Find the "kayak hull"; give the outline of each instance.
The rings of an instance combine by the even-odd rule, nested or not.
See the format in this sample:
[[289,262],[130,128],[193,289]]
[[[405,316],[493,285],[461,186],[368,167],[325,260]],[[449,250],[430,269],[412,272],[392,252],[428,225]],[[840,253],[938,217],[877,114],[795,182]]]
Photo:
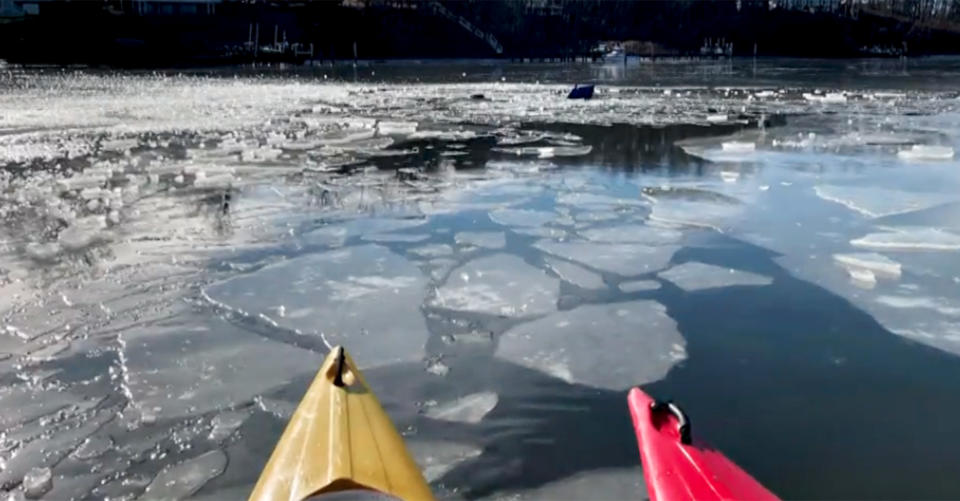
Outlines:
[[628,395],[628,403],[639,448],[644,476],[651,501],[675,501],[686,500],[709,501],[771,501],[779,499],[720,452],[690,439],[690,423],[679,409],[671,404],[656,403],[651,397],[638,388],[633,388]]
[[287,425],[249,498],[250,501],[302,501],[312,496],[351,490],[365,490],[390,495],[406,501],[432,500],[433,496],[417,465],[407,451],[402,439],[355,364],[342,347],[336,347],[329,354]]

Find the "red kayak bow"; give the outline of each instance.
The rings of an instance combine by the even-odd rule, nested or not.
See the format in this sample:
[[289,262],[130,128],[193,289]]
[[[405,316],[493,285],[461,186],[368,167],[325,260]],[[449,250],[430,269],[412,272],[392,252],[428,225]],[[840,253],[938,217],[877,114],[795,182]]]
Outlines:
[[776,496],[718,451],[692,442],[690,422],[681,409],[671,402],[657,402],[638,388],[633,388],[628,394],[628,401],[640,452],[644,475],[651,501],[678,501],[685,500],[708,501],[759,501],[778,500]]

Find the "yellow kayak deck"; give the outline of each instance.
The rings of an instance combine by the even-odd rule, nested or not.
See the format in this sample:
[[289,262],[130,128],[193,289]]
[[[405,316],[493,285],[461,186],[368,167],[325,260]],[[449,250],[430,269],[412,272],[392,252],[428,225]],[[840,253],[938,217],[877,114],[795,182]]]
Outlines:
[[311,496],[349,490],[370,490],[394,496],[405,501],[434,500],[432,494],[420,470],[408,452],[401,437],[351,358],[341,346],[331,351],[290,420],[262,473],[250,497],[249,501],[302,501]]

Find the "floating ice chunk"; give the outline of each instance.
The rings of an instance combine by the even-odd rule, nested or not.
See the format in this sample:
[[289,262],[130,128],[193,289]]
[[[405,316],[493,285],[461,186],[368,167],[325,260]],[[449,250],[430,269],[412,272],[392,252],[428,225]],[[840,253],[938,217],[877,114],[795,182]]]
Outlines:
[[417,122],[389,121],[379,121],[376,126],[377,131],[382,135],[407,135],[415,133],[418,125]]
[[490,219],[499,224],[507,226],[513,226],[534,227],[543,225],[554,221],[557,217],[556,213],[541,211],[514,209],[500,209],[489,213]]
[[850,269],[866,270],[886,276],[895,278],[901,276],[901,264],[885,256],[875,253],[851,253],[847,254],[836,254],[832,257],[839,263]]
[[497,394],[493,392],[481,392],[464,396],[453,401],[432,407],[426,411],[425,415],[432,419],[465,423],[479,423],[497,404],[499,399]]
[[584,305],[572,310],[559,312],[537,320],[514,327],[502,335],[497,348],[496,356],[524,366],[539,370],[569,381],[618,391],[632,385],[648,383],[663,378],[673,365],[686,357],[685,343],[672,319],[668,317],[664,306],[652,301],[632,301],[621,303],[594,305]]
[[25,247],[25,252],[28,257],[39,262],[50,262],[54,261],[59,257],[63,250],[59,243],[54,242],[44,243],[30,242]]
[[659,274],[660,278],[670,281],[685,291],[696,291],[720,287],[743,286],[764,286],[772,284],[772,279],[766,276],[734,269],[730,269],[698,262],[691,261],[671,268]]
[[549,258],[544,258],[548,267],[564,280],[585,289],[602,289],[606,287],[602,277],[579,266],[565,261]]
[[727,142],[723,142],[721,146],[723,151],[728,152],[744,153],[745,152],[752,152],[756,150],[756,144],[752,142],[746,142],[731,141]]
[[199,176],[195,178],[193,185],[198,188],[209,189],[224,189],[229,188],[235,184],[236,178],[231,174],[225,173],[211,176]]
[[479,456],[483,451],[476,446],[452,442],[424,441],[414,439],[406,443],[411,454],[421,469],[426,480],[431,483],[438,480],[449,471],[462,462]]
[[245,411],[227,411],[214,417],[211,423],[212,429],[207,439],[215,441],[220,441],[230,436],[234,431],[238,429],[249,416],[249,412]]
[[898,157],[905,160],[949,160],[953,158],[955,153],[953,148],[948,146],[920,145],[913,145],[911,149],[898,151]]
[[368,234],[363,236],[362,239],[369,242],[392,243],[413,243],[422,241],[431,237],[427,234],[419,234],[383,233],[381,234]]
[[92,437],[88,438],[73,452],[73,456],[78,459],[84,460],[99,457],[114,447],[114,441],[108,436],[103,437]]
[[495,148],[492,148],[492,151],[520,156],[535,156],[539,158],[570,157],[588,155],[592,150],[592,146],[586,145],[584,146],[560,146],[538,147]]
[[506,238],[504,232],[460,232],[455,235],[455,240],[458,245],[471,245],[491,249],[501,249],[505,247],[506,243]]
[[42,467],[44,468],[34,468],[27,472],[22,481],[22,485],[25,496],[29,499],[36,499],[41,497],[53,488],[53,483],[52,472],[50,468]]
[[733,219],[740,215],[743,209],[738,205],[689,200],[669,199],[667,200],[658,200],[651,211],[650,220],[665,223],[717,229],[721,230],[731,223]]
[[637,244],[601,244],[589,242],[555,242],[546,240],[536,242],[535,247],[545,252],[600,270],[615,273],[626,276],[643,274],[659,270],[665,267],[669,262],[674,253],[679,247],[670,245],[658,246],[652,246]]
[[330,247],[340,247],[344,245],[348,236],[348,231],[346,227],[342,226],[327,226],[311,231],[302,237],[305,241],[313,245],[320,245]]
[[[579,472],[567,477],[529,489],[503,492],[499,500],[524,501],[586,500],[591,499],[624,500],[631,499],[646,500],[647,489],[640,466],[633,468],[608,468]],[[597,493],[603,493],[600,498]]]
[[567,232],[561,228],[544,227],[538,228],[515,228],[511,229],[512,232],[534,237],[543,238],[563,239],[567,236]]
[[409,250],[410,253],[423,257],[429,258],[447,256],[454,254],[451,246],[446,244],[432,244],[414,248]]
[[347,344],[357,359],[367,367],[400,361],[416,360],[422,356],[427,333],[420,307],[427,280],[416,266],[408,260],[379,245],[368,244],[316,254],[310,254],[264,267],[254,273],[237,277],[208,287],[205,292],[215,301],[252,314],[270,313],[264,309],[275,304],[284,304],[290,312],[310,308],[310,314],[294,318],[291,314],[277,320],[279,325],[307,332],[322,331],[324,338],[332,344]]
[[549,276],[544,272],[526,263],[520,258],[506,254],[496,254],[492,256],[475,259],[452,271],[446,283],[437,289],[435,295],[430,301],[431,306],[464,311],[470,311],[512,317],[543,314],[555,310],[559,292],[559,281]]
[[140,500],[170,500],[187,498],[196,492],[212,479],[222,474],[227,466],[227,457],[221,450],[213,450],[178,464],[167,467],[158,474],[146,489]]
[[622,292],[627,293],[656,290],[661,287],[661,283],[653,280],[639,280],[637,281],[625,281],[620,283],[618,287]]
[[630,224],[586,230],[579,233],[589,241],[603,242],[640,243],[651,245],[659,245],[676,243],[683,238],[683,233],[677,230],[653,226],[634,224]]
[[614,211],[600,211],[598,212],[593,211],[589,212],[582,212],[575,215],[573,220],[583,223],[589,223],[615,220],[621,218],[621,215]]
[[60,245],[65,249],[71,251],[75,251],[84,249],[96,244],[102,243],[109,240],[110,236],[108,232],[103,231],[106,227],[106,220],[104,216],[89,216],[82,218],[78,218],[69,226],[60,232],[58,239]]
[[575,207],[588,208],[594,209],[599,208],[635,207],[648,205],[647,203],[639,199],[624,198],[592,193],[587,193],[576,192],[572,193],[564,193],[556,197],[557,204],[567,205]]
[[876,300],[881,304],[895,308],[917,308],[933,310],[941,314],[949,316],[960,316],[960,305],[955,305],[944,299],[928,297],[885,295],[881,295]]
[[899,228],[892,228],[886,231],[875,233],[871,233],[863,237],[850,241],[853,246],[875,249],[888,250],[931,250],[940,251],[960,249],[960,236],[943,230],[927,227],[903,227]]
[[814,102],[831,103],[845,103],[847,99],[844,93],[829,93],[822,95],[811,93],[802,93],[803,97],[808,101]]
[[904,213],[925,209],[960,199],[956,194],[940,193],[922,193],[863,186],[842,186],[822,185],[815,187],[815,193],[822,199],[840,204],[850,209],[872,218]]
[[872,289],[876,283],[876,275],[873,270],[852,267],[847,270],[851,279],[856,286],[867,289]]

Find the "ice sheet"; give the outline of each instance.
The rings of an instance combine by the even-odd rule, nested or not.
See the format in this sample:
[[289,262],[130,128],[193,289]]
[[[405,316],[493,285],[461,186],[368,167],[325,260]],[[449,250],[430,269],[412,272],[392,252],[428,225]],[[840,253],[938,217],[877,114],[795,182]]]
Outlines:
[[306,337],[322,335],[331,345],[348,344],[357,362],[366,367],[399,361],[420,359],[427,332],[420,308],[427,280],[413,263],[379,245],[366,244],[327,252],[307,255],[265,267],[252,274],[237,277],[208,287],[205,291],[213,300],[253,315],[277,316],[269,309],[277,305],[284,305],[287,311],[306,310],[304,315],[272,318],[281,326],[300,330]]
[[601,244],[589,242],[557,242],[546,240],[536,242],[535,247],[545,252],[573,261],[577,262],[589,267],[626,276],[638,275],[648,273],[662,269],[668,264],[674,253],[679,247],[670,245],[652,246],[637,244]]
[[766,276],[735,269],[725,268],[698,262],[686,262],[659,273],[659,277],[669,281],[688,292],[721,287],[746,286],[764,286],[772,284],[772,279]]
[[569,311],[562,311],[513,328],[502,335],[497,348],[496,356],[546,373],[564,380],[619,391],[633,385],[643,384],[661,379],[674,364],[686,358],[685,343],[672,319],[668,317],[664,306],[652,301],[632,301],[601,305],[584,305]]
[[514,317],[537,315],[550,312],[555,310],[559,292],[559,281],[513,255],[499,253],[494,255],[472,260],[460,267],[453,270],[446,282],[436,290],[434,297],[430,299],[429,304],[436,307]]

